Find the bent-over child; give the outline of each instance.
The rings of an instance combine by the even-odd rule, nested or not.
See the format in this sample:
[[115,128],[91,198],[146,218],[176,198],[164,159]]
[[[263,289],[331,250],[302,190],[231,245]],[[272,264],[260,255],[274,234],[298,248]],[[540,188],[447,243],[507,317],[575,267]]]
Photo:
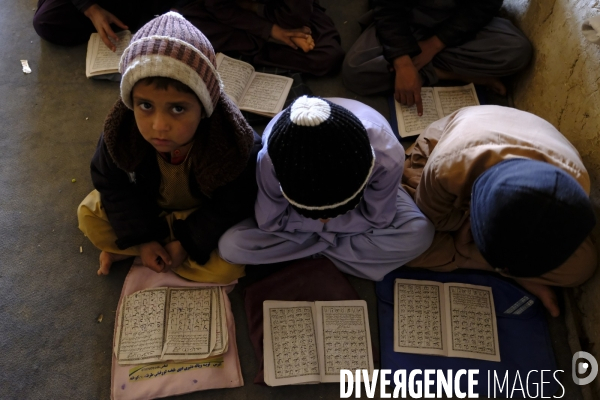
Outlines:
[[433,227],[401,185],[404,151],[384,117],[373,109],[357,101],[339,98],[325,99],[303,96],[275,117],[263,132],[263,147],[258,156],[256,177],[259,189],[255,209],[255,219],[249,218],[229,229],[220,239],[219,248],[222,257],[230,263],[263,264],[280,262],[318,255],[328,257],[341,271],[363,278],[380,281],[387,273],[419,255],[429,247],[434,233]]
[[91,165],[92,180],[95,188],[78,207],[79,227],[101,252],[99,274],[107,274],[114,261],[137,255],[145,266],[157,272],[164,272],[170,269],[184,278],[197,281],[227,283],[243,276],[245,266],[227,263],[219,257],[216,249],[220,235],[237,222],[251,215],[256,195],[255,166],[260,140],[222,89],[222,83],[216,70],[216,59],[211,44],[201,32],[177,13],[169,12],[149,22],[136,33],[121,59],[121,97],[109,113]]
[[527,112],[501,106],[476,106],[461,109],[429,126],[418,138],[414,148],[406,160],[403,179],[404,186],[436,228],[436,234],[430,249],[406,265],[442,271],[467,268],[495,271],[514,280],[539,298],[554,317],[560,313],[552,286],[570,287],[581,284],[591,276],[596,268],[597,252],[589,234],[596,223],[589,198],[590,178],[577,150],[558,130],[545,120]]

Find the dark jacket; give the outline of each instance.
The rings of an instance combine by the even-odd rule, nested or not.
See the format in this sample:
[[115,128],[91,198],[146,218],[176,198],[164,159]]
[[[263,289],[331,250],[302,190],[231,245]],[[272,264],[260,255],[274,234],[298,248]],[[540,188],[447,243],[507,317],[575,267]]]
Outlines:
[[[411,20],[414,8],[424,15],[436,15],[440,23],[430,28],[429,36],[437,35],[440,40],[448,47],[460,45],[471,38],[482,28],[488,24],[501,7],[503,0],[454,0],[455,7],[450,9],[441,9],[437,6],[443,2],[435,0],[373,0],[375,23],[378,37],[383,47],[384,56],[390,63],[399,56],[408,55],[412,58],[421,52],[417,41],[412,34]],[[444,19],[439,17],[445,15]]]
[[[257,189],[255,174],[257,154],[261,147],[261,139],[245,121],[237,108],[223,93],[219,104],[210,118],[203,119],[198,128],[194,145],[188,154],[192,159],[192,171],[189,178],[190,189],[193,195],[201,199],[201,206],[184,220],[176,220],[173,227],[174,234],[192,259],[201,264],[208,261],[211,251],[216,248],[220,237],[228,228],[245,218],[253,215]],[[169,228],[164,218],[158,218],[162,211],[156,202],[161,180],[155,149],[143,139],[136,126],[133,113],[119,99],[106,119],[104,132],[100,138],[91,166],[92,180],[95,188],[100,192],[102,204],[117,237],[116,244],[121,249],[153,241],[161,241],[169,236]]]

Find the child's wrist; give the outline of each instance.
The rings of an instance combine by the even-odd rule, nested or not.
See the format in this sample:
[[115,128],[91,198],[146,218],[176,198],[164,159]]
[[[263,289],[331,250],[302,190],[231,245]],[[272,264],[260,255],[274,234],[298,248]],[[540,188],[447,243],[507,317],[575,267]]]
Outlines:
[[435,35],[428,39],[427,40],[427,41],[436,53],[439,52],[445,48],[445,44]]
[[94,3],[84,10],[83,13],[85,16],[91,19],[92,15],[97,12],[99,8],[100,8],[98,4]]

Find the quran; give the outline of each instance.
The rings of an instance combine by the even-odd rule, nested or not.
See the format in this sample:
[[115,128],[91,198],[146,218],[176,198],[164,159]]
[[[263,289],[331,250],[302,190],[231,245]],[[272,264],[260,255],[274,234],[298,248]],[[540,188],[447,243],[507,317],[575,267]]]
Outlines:
[[394,115],[397,123],[398,134],[402,138],[418,135],[423,132],[426,127],[432,123],[448,115],[461,108],[469,106],[480,105],[474,85],[472,83],[468,85],[456,87],[423,87],[421,90],[421,95],[423,106],[423,115],[418,117],[416,105],[409,107],[401,104],[392,98],[394,105],[391,110],[392,120]]
[[256,72],[253,66],[248,63],[228,57],[221,53],[217,53],[217,70],[223,82],[224,87],[224,91],[241,110],[269,117],[273,117],[282,110],[287,97],[293,82],[292,78],[271,74]]
[[119,365],[140,364],[171,360],[200,360],[223,354],[227,351],[228,345],[227,323],[222,290],[218,287],[192,288],[175,288],[160,287],[133,292],[123,300],[119,315],[119,323],[116,335],[114,350]]
[[370,377],[373,371],[373,359],[366,301],[360,300],[347,300],[343,301],[308,302],[268,301],[263,302],[264,320],[264,378],[267,385],[272,386],[326,382],[340,382],[340,369],[357,370],[368,370]]
[[86,58],[86,77],[90,78],[116,80],[120,80],[120,75],[118,69],[121,56],[126,48],[129,44],[132,36],[130,31],[126,30],[116,33],[120,40],[114,43],[117,51],[113,52],[103,43],[98,33],[92,33],[88,42]]
[[500,358],[496,317],[491,287],[457,283],[443,283],[431,281],[396,279],[394,283],[394,351],[399,352],[478,359],[499,362]]

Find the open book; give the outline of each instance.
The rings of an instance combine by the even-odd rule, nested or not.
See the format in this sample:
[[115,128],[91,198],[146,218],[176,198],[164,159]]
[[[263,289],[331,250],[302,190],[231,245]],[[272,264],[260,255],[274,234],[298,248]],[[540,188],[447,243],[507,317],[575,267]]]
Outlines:
[[127,30],[116,33],[120,41],[114,42],[117,50],[113,53],[102,41],[98,33],[92,33],[88,42],[86,61],[86,77],[91,78],[118,80],[113,78],[116,76],[120,78],[118,69],[121,56],[126,48],[129,44],[132,36],[130,31]]
[[394,351],[399,352],[469,358],[500,362],[497,327],[492,291],[490,287],[456,283],[443,283],[431,281],[396,279],[394,286]]
[[241,110],[247,111],[269,117],[273,117],[282,110],[288,94],[291,88],[293,82],[292,78],[271,74],[256,72],[253,66],[245,62],[228,57],[221,53],[217,53],[217,69],[224,85],[224,91]]
[[354,370],[359,369],[368,370],[371,377],[373,370],[373,359],[366,301],[361,300],[310,302],[268,301],[263,302],[264,320],[264,371],[265,383],[270,386],[325,382],[340,382],[340,369]]
[[228,335],[222,290],[218,287],[194,288],[174,288],[160,287],[136,292],[124,298],[120,312],[119,329],[117,330],[114,351],[119,364],[141,364],[169,360],[198,360],[226,353],[228,345]]
[[398,133],[401,138],[418,135],[430,124],[448,115],[461,108],[480,104],[473,83],[468,85],[457,87],[423,87],[421,90],[421,95],[423,106],[423,115],[418,117],[416,105],[409,107],[401,104],[394,100],[394,108],[390,112],[396,116],[398,129]]

